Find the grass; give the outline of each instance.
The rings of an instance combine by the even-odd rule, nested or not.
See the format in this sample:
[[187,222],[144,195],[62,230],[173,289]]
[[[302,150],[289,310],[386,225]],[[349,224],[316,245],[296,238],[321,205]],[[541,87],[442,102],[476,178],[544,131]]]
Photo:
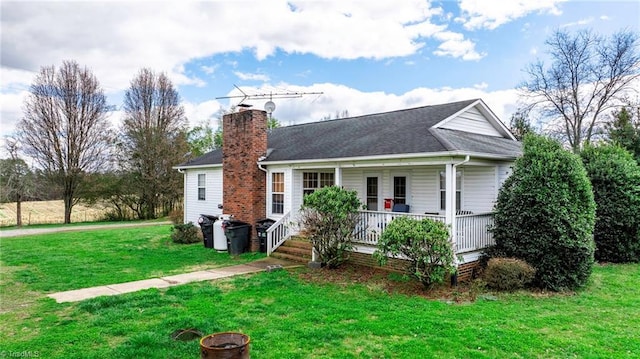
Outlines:
[[[241,263],[264,256],[260,254],[244,254],[237,258],[205,248],[200,243],[191,245],[175,245],[169,238],[172,225],[162,225],[133,228],[118,228],[83,231],[64,232],[0,239],[1,259],[3,266],[10,266],[14,280],[29,285],[30,289],[45,293],[144,279],[202,269]],[[0,284],[0,289],[6,289]]]
[[[25,266],[35,266],[46,272],[49,264],[35,264],[13,260],[11,265],[5,261],[5,255],[12,255],[16,248],[6,249],[2,243],[3,296],[9,291],[22,298],[30,297],[32,302],[0,313],[0,351],[6,354],[31,352],[45,358],[198,358],[199,346],[197,341],[183,342],[171,340],[170,334],[175,330],[194,327],[207,334],[225,331],[239,331],[251,336],[251,357],[256,358],[523,358],[640,358],[640,292],[636,289],[640,278],[640,265],[597,265],[587,288],[579,292],[560,294],[521,292],[503,294],[481,295],[476,302],[458,304],[412,296],[388,293],[376,285],[304,281],[307,269],[271,272],[210,282],[195,283],[163,289],[154,289],[117,296],[96,298],[77,303],[58,304],[43,296],[44,280],[56,279],[42,277],[26,283],[15,273]],[[162,231],[148,234],[127,229],[128,237],[138,237],[140,242],[160,243],[156,250],[166,249]],[[114,240],[114,245],[102,249],[126,253],[127,239]],[[58,283],[73,280],[73,272],[58,271]],[[41,254],[49,248],[44,244],[36,250]],[[190,251],[192,247],[188,245],[181,250]]]

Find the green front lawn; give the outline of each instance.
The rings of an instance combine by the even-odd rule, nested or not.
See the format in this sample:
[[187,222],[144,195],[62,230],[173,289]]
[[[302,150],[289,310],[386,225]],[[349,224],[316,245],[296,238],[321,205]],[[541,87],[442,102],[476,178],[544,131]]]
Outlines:
[[[29,285],[30,289],[47,293],[115,283],[125,282],[241,263],[264,257],[264,254],[244,254],[238,258],[232,258],[226,253],[218,253],[211,249],[206,249],[201,243],[189,245],[177,245],[170,241],[171,225],[162,225],[131,228],[117,228],[43,234],[29,236],[0,238],[1,257],[2,266],[8,266],[15,281]],[[0,284],[0,289],[6,289]]]
[[[20,262],[19,257],[33,258],[48,252],[52,258],[62,251],[43,246],[30,250],[17,246],[7,249],[4,245],[14,238],[2,241],[2,311],[0,315],[0,352],[6,356],[32,353],[45,358],[195,358],[199,356],[198,341],[181,342],[171,340],[170,335],[174,330],[194,327],[207,334],[225,331],[240,331],[251,336],[251,358],[627,358],[640,357],[640,292],[636,289],[640,280],[640,264],[596,266],[587,289],[571,294],[527,293],[501,294],[487,293],[472,303],[455,304],[421,297],[387,293],[381,286],[368,284],[340,284],[309,282],[301,276],[307,269],[274,272],[144,291],[118,296],[97,298],[77,303],[58,304],[43,295],[49,279],[55,282],[54,288],[74,279],[74,271],[55,269],[56,274],[24,282],[25,276],[15,274],[29,267],[48,273],[48,267],[65,261],[44,263]],[[148,233],[144,228],[120,230],[129,234],[102,249],[124,254],[131,250],[129,240],[155,243],[158,251],[176,251],[172,255],[155,259],[160,271],[172,271],[162,259],[177,257],[184,251],[189,252],[195,265],[200,265],[198,252],[207,252],[199,245],[176,248],[166,241],[169,225],[165,231]],[[137,267],[134,263],[146,263],[143,272],[154,273],[153,264],[139,258],[128,266]],[[6,293],[12,293],[13,307],[4,306]],[[100,232],[86,232],[84,236],[97,237]],[[78,266],[71,253],[67,260]],[[107,267],[114,263],[102,256]],[[216,255],[211,261],[223,260],[222,256]],[[85,255],[93,251],[84,248]]]

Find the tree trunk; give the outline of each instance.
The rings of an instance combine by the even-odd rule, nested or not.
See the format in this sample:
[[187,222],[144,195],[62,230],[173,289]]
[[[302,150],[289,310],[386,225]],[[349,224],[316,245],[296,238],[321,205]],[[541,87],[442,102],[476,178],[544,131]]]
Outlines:
[[19,193],[16,197],[16,217],[17,215],[16,222],[18,227],[22,227],[22,223],[21,204],[22,201],[21,198],[22,197]]
[[73,199],[71,195],[65,193],[64,198],[64,212],[65,210],[64,217],[64,224],[70,224],[71,222],[71,216],[73,204]]

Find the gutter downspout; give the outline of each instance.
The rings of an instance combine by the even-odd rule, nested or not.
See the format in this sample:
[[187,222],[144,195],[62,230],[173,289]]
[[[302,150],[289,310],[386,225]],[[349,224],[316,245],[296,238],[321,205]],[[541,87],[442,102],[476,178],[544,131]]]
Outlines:
[[457,224],[455,202],[455,193],[457,192],[456,183],[457,172],[456,169],[459,166],[469,162],[470,160],[470,155],[466,155],[465,159],[460,162],[452,164],[452,178],[451,182],[454,199],[451,211],[451,238],[452,246],[454,250],[453,256],[453,260],[455,271],[451,277],[451,286],[457,286],[457,271],[459,264],[456,247],[457,245]]
[[266,156],[260,156],[262,157],[258,158],[257,165],[258,169],[266,173],[267,173],[267,171],[260,162],[264,161],[266,158]]

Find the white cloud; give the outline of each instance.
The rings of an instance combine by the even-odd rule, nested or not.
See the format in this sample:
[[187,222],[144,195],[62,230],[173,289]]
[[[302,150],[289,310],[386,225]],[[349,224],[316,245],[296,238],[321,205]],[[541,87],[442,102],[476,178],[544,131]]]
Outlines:
[[469,30],[482,29],[488,29],[492,30],[516,19],[521,18],[531,13],[547,13],[553,15],[559,15],[562,13],[558,5],[568,0],[464,0],[460,0],[459,4],[462,14],[457,20],[463,23],[465,28]]
[[199,68],[206,74],[209,75],[213,75],[219,66],[217,63],[216,65],[208,66],[204,65]]
[[269,76],[265,75],[266,74],[249,73],[245,73],[237,71],[233,72],[239,79],[244,80],[259,81],[266,82],[270,80]]
[[593,16],[588,18],[582,19],[577,21],[564,24],[560,25],[561,28],[577,26],[583,26],[593,22],[594,20]]
[[442,42],[433,53],[438,56],[450,56],[456,58],[461,58],[464,60],[478,60],[487,55],[484,53],[480,53],[475,50],[475,43],[469,40],[464,38],[463,34],[447,31],[434,34],[434,37],[442,41]]
[[202,124],[207,124],[214,129],[219,125],[218,121],[223,105],[217,100],[208,100],[200,103],[183,102],[186,117],[188,118],[190,127],[193,127]]
[[487,89],[489,85],[485,82],[481,82],[483,83],[475,84],[474,83],[473,87],[480,90],[485,90]]
[[320,57],[345,59],[368,58],[379,59],[413,54],[424,45],[422,41],[444,27],[430,24],[430,18],[442,11],[438,8],[432,9],[427,1],[417,0],[364,2],[360,1],[328,2],[291,1],[296,11],[291,10],[286,0],[272,1],[237,2],[219,1],[181,2],[179,6],[172,2],[2,2],[2,66],[36,71],[40,66],[58,64],[70,58],[93,69],[99,78],[110,79],[106,86],[122,88],[128,83],[133,73],[143,66],[169,73],[173,79],[180,71],[179,66],[193,59],[224,53],[252,49],[258,59],[264,59],[280,49],[287,53],[310,53]]

